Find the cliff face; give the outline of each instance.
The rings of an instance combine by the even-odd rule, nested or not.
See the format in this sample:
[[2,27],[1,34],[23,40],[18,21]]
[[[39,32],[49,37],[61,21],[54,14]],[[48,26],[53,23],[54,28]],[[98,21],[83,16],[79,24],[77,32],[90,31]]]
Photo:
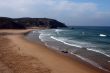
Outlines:
[[53,19],[43,18],[12,18],[0,17],[0,29],[10,29],[8,28],[13,29],[11,28],[17,29],[21,28],[22,29],[33,27],[41,27],[54,28],[60,28],[58,27],[62,28],[60,27],[66,27],[66,25],[58,21]]

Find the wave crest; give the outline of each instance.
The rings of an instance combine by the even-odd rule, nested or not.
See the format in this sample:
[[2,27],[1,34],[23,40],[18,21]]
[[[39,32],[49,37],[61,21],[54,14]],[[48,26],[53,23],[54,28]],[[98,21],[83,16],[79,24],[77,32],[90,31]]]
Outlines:
[[101,37],[106,37],[108,35],[102,34],[98,35]]

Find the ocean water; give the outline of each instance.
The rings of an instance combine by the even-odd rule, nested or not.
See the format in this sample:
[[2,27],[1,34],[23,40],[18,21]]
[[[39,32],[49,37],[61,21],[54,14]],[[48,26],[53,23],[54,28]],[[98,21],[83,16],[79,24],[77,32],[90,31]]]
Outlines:
[[74,29],[55,29],[45,30],[39,31],[40,35],[40,39],[45,42],[47,41],[51,41],[51,39],[54,39],[55,40],[63,43],[70,46],[73,46],[81,48],[87,48],[89,50],[97,52],[104,54],[109,57],[110,57],[110,27],[74,27]]
[[107,71],[110,70],[110,41],[110,27],[92,27],[84,26],[86,27],[82,26],[83,27],[79,26],[80,27],[76,26],[73,26],[75,27],[71,27],[74,29],[69,28],[55,29],[51,29],[36,31],[34,31],[30,33],[31,37],[35,39],[36,38],[36,34],[39,33],[39,39],[43,42],[48,46],[54,48],[55,50],[64,51],[68,51],[68,53],[75,55],[80,58],[100,68],[101,69],[103,69]]

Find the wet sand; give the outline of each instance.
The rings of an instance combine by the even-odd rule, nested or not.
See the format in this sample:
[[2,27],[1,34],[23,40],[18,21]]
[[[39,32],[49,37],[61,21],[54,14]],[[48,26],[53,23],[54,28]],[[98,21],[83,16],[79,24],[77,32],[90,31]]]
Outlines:
[[[36,42],[37,43],[35,43],[31,41],[27,40],[23,34],[29,31],[32,31],[30,30],[9,30],[2,30],[4,31],[0,31],[0,33],[4,33],[2,32],[9,33],[14,33],[13,35],[5,35],[0,37],[0,73],[105,73],[98,69],[85,64],[86,63],[81,62],[77,60],[66,56],[62,54],[56,52],[50,49],[44,45]],[[15,33],[19,33],[20,34],[17,34]]]

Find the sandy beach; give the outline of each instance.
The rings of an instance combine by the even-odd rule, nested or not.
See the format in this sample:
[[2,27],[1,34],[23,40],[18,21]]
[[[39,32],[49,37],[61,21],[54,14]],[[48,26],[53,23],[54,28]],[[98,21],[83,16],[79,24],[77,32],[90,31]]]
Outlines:
[[42,44],[35,42],[37,43],[27,40],[23,34],[24,33],[34,30],[32,29],[28,30],[0,30],[0,33],[13,33],[13,35],[10,34],[6,35],[0,35],[0,73],[106,73],[96,68],[79,61],[70,57],[68,57],[60,53],[58,53],[54,51]]

